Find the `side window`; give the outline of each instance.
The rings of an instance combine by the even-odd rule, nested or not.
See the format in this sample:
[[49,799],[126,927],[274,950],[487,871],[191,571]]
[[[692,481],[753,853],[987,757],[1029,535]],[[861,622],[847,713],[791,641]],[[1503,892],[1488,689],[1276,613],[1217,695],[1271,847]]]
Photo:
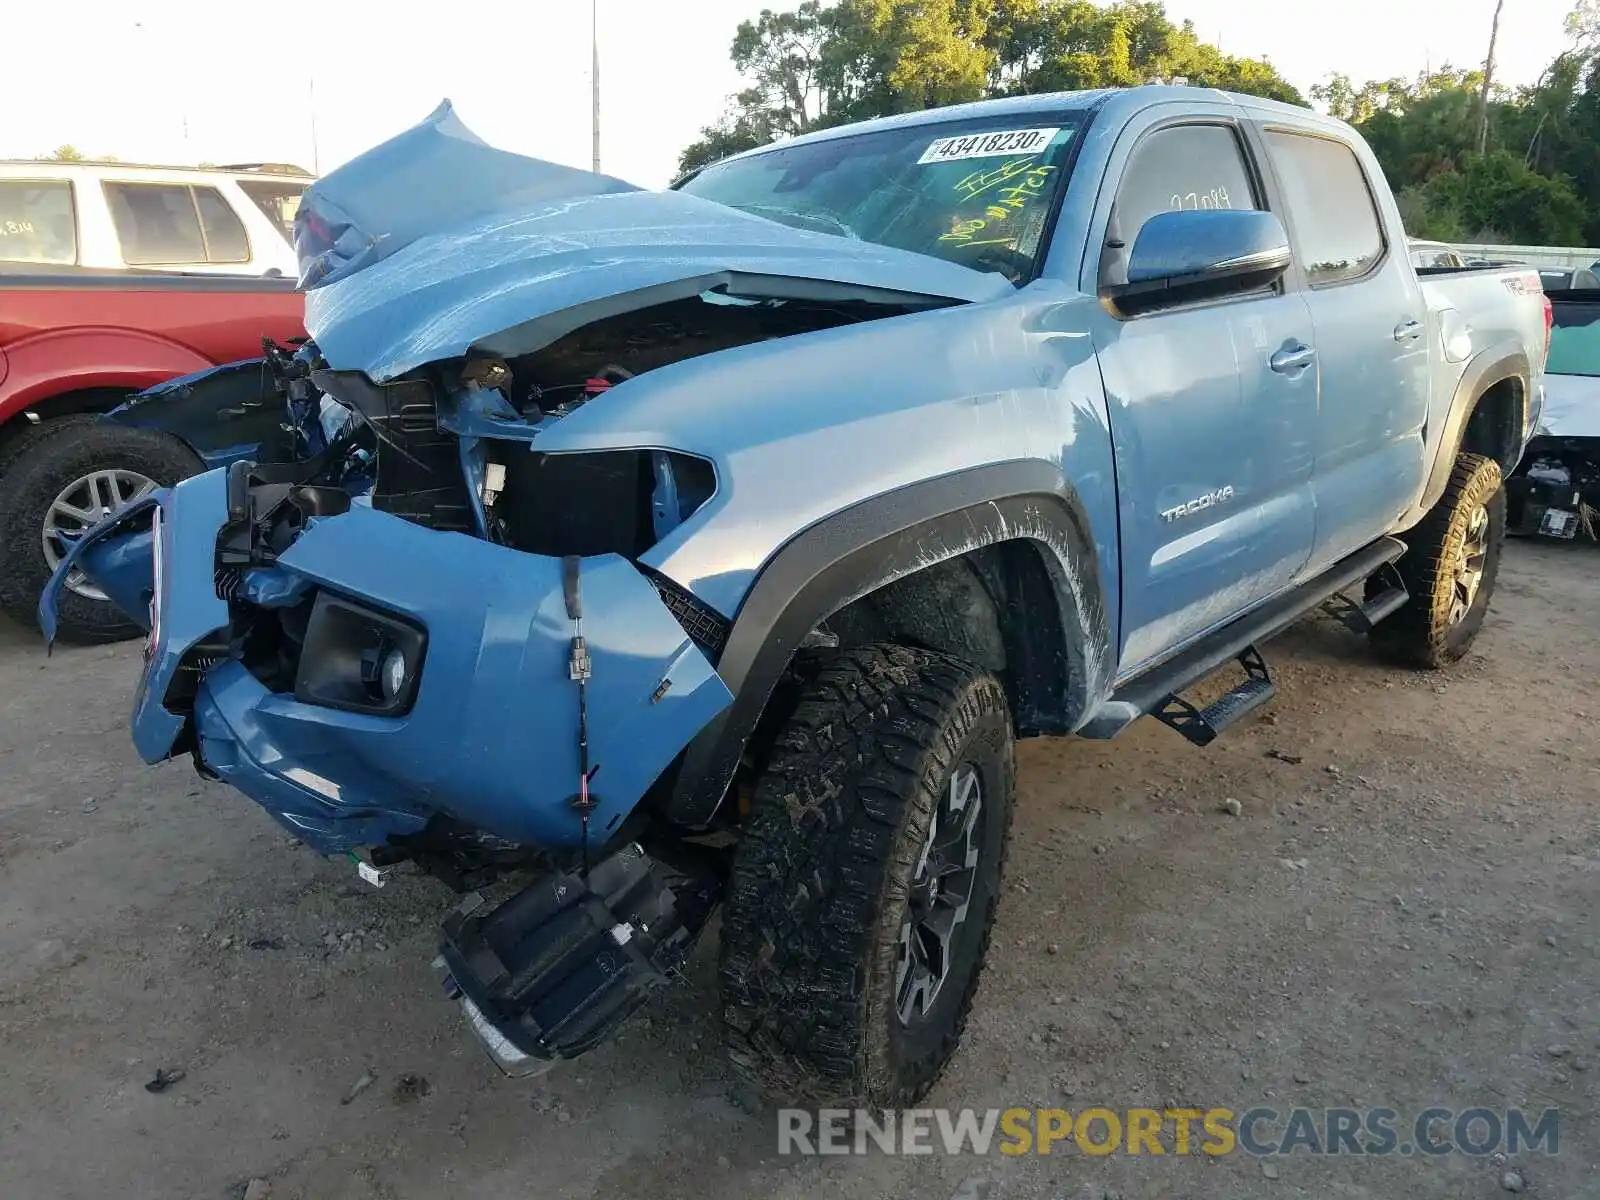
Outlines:
[[124,261],[130,265],[176,265],[206,262],[204,241],[194,203],[187,186],[107,182],[104,187]]
[[1161,129],[1140,140],[1120,183],[1113,213],[1113,228],[1130,250],[1147,219],[1161,212],[1200,209],[1230,209],[1253,210],[1260,208],[1237,132],[1225,125],[1186,125]]
[[237,181],[240,188],[278,228],[287,242],[293,244],[293,222],[305,184],[272,182],[242,179]]
[[1364,171],[1354,152],[1344,143],[1326,138],[1269,130],[1267,138],[1295,226],[1299,254],[1312,285],[1336,283],[1363,276],[1375,266],[1384,252],[1382,227]]
[[246,232],[239,217],[218,190],[212,187],[199,186],[192,189],[201,221],[206,250],[206,260],[212,263],[241,263],[249,260],[250,252]]
[[51,264],[74,264],[77,259],[77,231],[72,199],[72,185],[65,181],[0,181],[0,260],[6,261]]

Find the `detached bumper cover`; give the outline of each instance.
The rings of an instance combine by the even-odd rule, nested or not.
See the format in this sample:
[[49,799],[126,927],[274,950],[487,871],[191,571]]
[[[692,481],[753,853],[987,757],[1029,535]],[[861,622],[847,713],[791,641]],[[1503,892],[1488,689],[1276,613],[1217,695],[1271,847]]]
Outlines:
[[[161,596],[133,720],[134,742],[147,762],[169,758],[191,719],[199,760],[327,854],[417,830],[438,813],[506,838],[551,847],[578,845],[583,827],[571,800],[579,790],[577,686],[567,672],[574,625],[565,612],[560,559],[530,555],[463,535],[438,533],[366,507],[314,520],[273,566],[252,573],[298,587],[322,588],[411,621],[427,631],[427,644],[414,706],[404,716],[386,717],[326,708],[271,691],[232,658],[204,671],[190,713],[170,711],[163,702],[182,661],[195,646],[231,624],[228,605],[215,594],[216,535],[228,519],[225,471],[215,471],[181,483],[163,500]],[[592,842],[602,844],[689,740],[731,701],[730,692],[643,575],[621,556],[583,559],[580,572],[584,635],[592,665],[587,698]],[[129,557],[141,532],[91,530],[80,560],[94,578],[92,555]],[[148,589],[153,571],[147,556],[142,571]]]

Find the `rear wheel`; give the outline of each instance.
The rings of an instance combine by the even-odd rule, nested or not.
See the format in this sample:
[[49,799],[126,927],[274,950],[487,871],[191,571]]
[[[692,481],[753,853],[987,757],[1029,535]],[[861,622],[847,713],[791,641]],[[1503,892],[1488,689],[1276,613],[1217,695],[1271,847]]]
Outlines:
[[1372,646],[1387,659],[1409,666],[1438,669],[1466,655],[1483,624],[1497,578],[1506,527],[1506,498],[1499,466],[1492,458],[1463,453],[1457,460],[1443,498],[1405,538],[1408,550],[1397,566],[1411,596],[1405,605],[1371,631]]
[[[0,478],[0,607],[19,622],[34,626],[39,594],[72,539],[107,515],[156,487],[171,485],[201,470],[204,464],[188,447],[168,434],[116,425],[78,422],[41,437],[18,455]],[[68,578],[59,606],[61,640],[86,644],[117,641],[139,635],[141,628],[114,606],[80,571]]]
[[819,672],[781,735],[757,790],[728,889],[722,932],[721,981],[729,1054],[735,1069],[770,1095],[819,1103],[909,1104],[931,1088],[959,1043],[981,970],[995,912],[1012,808],[1014,743],[1002,686],[980,667],[945,655],[893,645],[844,650]]

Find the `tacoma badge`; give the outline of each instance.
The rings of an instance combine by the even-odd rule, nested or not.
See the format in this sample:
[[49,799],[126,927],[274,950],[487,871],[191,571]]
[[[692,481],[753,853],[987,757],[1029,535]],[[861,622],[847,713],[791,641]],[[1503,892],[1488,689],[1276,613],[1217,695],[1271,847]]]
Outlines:
[[1233,498],[1235,493],[1232,486],[1228,485],[1214,491],[1206,493],[1195,499],[1184,504],[1163,510],[1160,517],[1167,522],[1173,522],[1229,501]]

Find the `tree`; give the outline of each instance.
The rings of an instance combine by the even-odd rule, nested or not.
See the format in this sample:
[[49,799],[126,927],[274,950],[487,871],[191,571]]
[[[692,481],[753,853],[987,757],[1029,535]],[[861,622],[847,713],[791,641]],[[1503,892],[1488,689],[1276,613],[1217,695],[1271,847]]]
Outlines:
[[1495,32],[1482,71],[1461,71],[1448,66],[1412,80],[1394,79],[1356,84],[1344,75],[1333,75],[1311,92],[1333,115],[1353,123],[1368,141],[1396,194],[1409,233],[1447,241],[1511,241],[1550,244],[1600,240],[1600,0],[1583,0],[1568,21],[1570,45],[1551,62],[1535,85],[1513,91],[1493,84]]
[[755,22],[745,21],[738,26],[730,52],[734,66],[753,83],[751,87],[738,95],[734,126],[743,121],[746,128],[781,135],[805,132],[825,116],[829,97],[824,82],[823,56],[831,33],[829,17],[819,0],[807,0],[792,12],[763,11]]
[[1496,0],[1487,54],[1485,60],[1479,99],[1478,134],[1477,145],[1478,153],[1483,154],[1487,149],[1489,121],[1489,99],[1495,65],[1495,58],[1504,0]]
[[773,139],[767,126],[757,126],[748,116],[726,117],[716,125],[704,128],[701,137],[681,153],[678,168],[680,176],[696,171],[708,164],[767,143]]
[[44,157],[52,161],[75,162],[83,161],[85,157],[76,147],[70,144],[63,144],[50,154]]
[[1583,201],[1567,176],[1544,176],[1528,168],[1517,155],[1498,149],[1485,155],[1472,155],[1457,169],[1440,172],[1423,188],[1430,210],[1465,230],[1467,239],[1485,241],[1509,237],[1520,244],[1571,245],[1582,242],[1588,215]]
[[738,149],[840,123],[990,97],[1180,80],[1302,103],[1302,97],[1267,62],[1234,58],[1199,40],[1191,24],[1173,25],[1160,0],[1122,0],[1105,7],[1087,0],[806,0],[791,12],[766,11],[739,26],[731,48],[732,61],[751,85],[733,98],[729,112],[681,154],[680,168],[687,171]]

